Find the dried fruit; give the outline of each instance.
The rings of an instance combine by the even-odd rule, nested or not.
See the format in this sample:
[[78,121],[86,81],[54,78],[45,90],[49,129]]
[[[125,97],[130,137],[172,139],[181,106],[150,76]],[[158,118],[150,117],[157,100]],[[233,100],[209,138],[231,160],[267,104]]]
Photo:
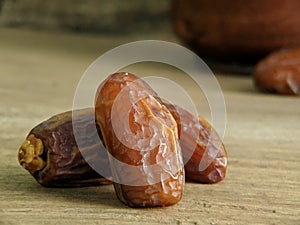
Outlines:
[[108,77],[101,85],[98,90],[98,94],[96,98],[96,119],[101,129],[105,145],[110,154],[109,155],[110,164],[114,181],[114,185],[118,198],[124,203],[132,207],[145,207],[166,206],[175,204],[181,199],[184,185],[184,173],[181,152],[178,140],[178,136],[177,125],[173,117],[165,105],[158,99],[156,94],[145,82],[131,74],[127,73],[117,73]]
[[254,77],[256,86],[261,89],[266,91],[279,93],[281,94],[300,95],[300,47],[278,51],[271,54],[257,64],[254,70]]
[[187,180],[203,183],[215,183],[224,179],[226,174],[227,162],[227,154],[224,145],[216,132],[206,120],[200,117],[195,116],[182,108],[181,107],[169,104],[167,107],[171,112],[177,123],[179,132],[180,144],[182,150],[183,160],[185,164],[185,172]]
[[[165,171],[159,169],[154,177],[159,177],[160,184],[156,184],[154,178],[148,173],[157,161],[156,156],[160,154],[159,149],[154,150],[150,148],[151,144],[150,140],[151,132],[157,128],[156,133],[161,134],[162,129],[168,127],[164,132],[168,135],[164,142],[170,141],[169,147],[174,149],[168,151],[164,156],[160,155],[161,159],[170,157],[175,169],[180,168],[181,161],[177,143],[169,140],[177,138],[176,131],[177,126],[179,137],[179,143],[182,150],[183,160],[185,164],[185,174],[187,180],[203,183],[215,183],[223,180],[226,174],[227,160],[227,153],[221,140],[209,123],[202,118],[193,115],[180,107],[169,104],[163,104],[154,91],[145,83],[132,75],[116,74],[108,83],[104,94],[112,101],[101,103],[103,107],[109,107],[109,111],[103,110],[99,113],[101,106],[97,103],[98,120],[102,121],[106,127],[112,126],[110,115],[112,109],[113,101],[120,92],[124,86],[129,86],[134,81],[137,94],[141,94],[142,100],[125,105],[126,98],[118,99],[121,104],[117,107],[113,118],[117,120],[118,129],[105,129],[106,134],[111,143],[110,153],[119,160],[131,165],[140,166],[145,170],[135,174],[135,176],[128,175],[122,168],[115,168],[115,178],[119,179],[121,184],[114,184],[118,195],[122,201],[131,206],[162,206],[176,203],[181,197],[183,183],[182,170],[178,170],[175,181],[167,180],[160,182]],[[20,164],[31,173],[40,184],[49,187],[70,187],[95,185],[111,183],[92,169],[88,163],[101,164],[105,169],[105,177],[111,177],[109,161],[103,145],[99,140],[102,136],[99,128],[94,122],[94,110],[90,109],[77,110],[75,120],[80,130],[78,131],[79,137],[84,142],[84,148],[80,150],[88,155],[87,163],[78,148],[74,135],[72,123],[72,111],[67,112],[54,116],[48,120],[43,122],[31,130],[27,138],[20,148],[18,156]],[[135,141],[144,146],[147,152],[141,157],[141,152],[133,149],[127,149],[128,145],[121,145],[127,142],[121,138],[131,141]],[[125,129],[122,122],[125,117],[124,113],[128,107],[135,104],[139,106],[128,114],[130,131]],[[140,180],[137,184],[142,184],[146,175],[150,175],[147,182],[152,179],[150,185],[125,185],[133,181],[125,181],[128,177]],[[168,199],[168,196],[174,191],[169,187],[175,184],[176,197]],[[168,194],[160,194],[164,187],[169,186]],[[157,140],[163,137],[158,137],[155,144],[163,144]],[[116,162],[111,156],[111,163]],[[149,194],[144,194],[146,187]],[[121,144],[115,148],[116,144]],[[93,129],[95,125],[97,130]],[[124,130],[126,135],[122,134]]]
[[[215,183],[224,179],[226,174],[227,162],[227,154],[225,148],[217,134],[208,122],[203,119],[203,118],[195,116],[178,106],[174,105],[166,104],[167,108],[169,109],[177,123],[179,136],[179,141],[182,151],[183,160],[185,164],[185,175],[187,180],[203,183]],[[32,172],[42,169],[45,165],[45,160],[44,162],[40,156],[38,158],[39,152],[33,152],[39,150],[40,152],[43,148],[41,139],[36,138],[32,133],[27,138],[21,148],[26,149],[26,156],[23,155],[24,151],[20,152],[22,160],[20,161],[26,169]],[[65,123],[66,118],[71,119],[72,113],[70,110],[69,112],[63,113],[64,116],[55,116],[57,123],[65,124],[63,126],[69,126],[71,123]],[[87,110],[88,113],[82,113],[78,116],[86,118],[78,118],[78,120],[82,120],[91,121],[93,115],[91,110]],[[102,154],[101,159],[101,164],[108,166],[108,160],[107,155]],[[73,129],[64,129],[66,136],[71,137],[73,136]],[[83,177],[90,177],[89,173],[94,174],[94,170],[85,170]],[[40,136],[40,132],[44,132],[44,128],[37,132],[37,128],[34,133]],[[110,176],[110,172],[108,169],[106,176]],[[90,144],[86,143],[88,148]],[[50,131],[49,135],[53,135]],[[102,178],[100,174],[98,178]],[[53,186],[57,186],[57,184],[53,184]],[[74,148],[77,152],[77,147]],[[201,167],[198,166],[202,163]],[[82,161],[83,164],[86,161]],[[38,146],[34,148],[37,144]],[[101,135],[100,130],[99,133]]]
[[[81,153],[78,147],[74,136],[72,122],[72,112],[70,111],[52,117],[33,128],[20,148],[18,154],[19,163],[32,174],[32,175],[41,185],[49,187],[71,187],[97,185],[111,183],[111,182],[100,175],[91,168],[83,158]],[[86,147],[81,149],[87,157],[97,163],[101,163],[107,170],[106,174],[110,173],[109,165],[104,147],[99,140],[97,129],[93,129],[96,123],[90,121],[95,110],[87,109],[76,111],[76,116],[75,121],[79,124],[81,136],[76,138],[85,138]]]

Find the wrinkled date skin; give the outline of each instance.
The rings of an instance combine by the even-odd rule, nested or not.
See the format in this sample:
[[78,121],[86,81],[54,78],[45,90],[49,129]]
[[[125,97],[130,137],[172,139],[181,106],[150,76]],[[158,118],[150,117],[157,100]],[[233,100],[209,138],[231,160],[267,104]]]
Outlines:
[[173,117],[167,108],[160,100],[155,98],[157,95],[144,81],[131,74],[121,72],[109,76],[98,88],[98,94],[96,98],[96,118],[102,133],[105,145],[110,154],[109,157],[116,194],[122,202],[131,207],[156,207],[173,205],[181,199],[184,186],[184,172],[181,151],[178,141],[178,136],[177,125]]
[[278,51],[271,54],[257,64],[254,70],[254,77],[256,86],[261,89],[267,91],[282,94],[295,95],[300,96],[300,47]]
[[224,145],[216,132],[207,121],[190,113],[179,106],[167,104],[167,107],[171,112],[177,123],[180,141],[180,145],[182,149],[183,160],[185,165],[185,169],[186,179],[189,181],[193,181],[201,183],[217,183],[225,178],[227,166],[227,154]]
[[[179,139],[179,143],[182,150],[182,155],[185,166],[185,176],[187,180],[202,183],[217,183],[225,178],[227,166],[227,154],[225,148],[217,134],[208,122],[202,118],[191,114],[182,108],[176,105],[166,104],[167,107],[176,121],[178,129]],[[28,136],[27,140],[23,143],[26,147],[30,141],[33,145],[39,145],[39,140],[35,137],[41,137],[43,133],[43,139],[48,139],[47,135],[52,135],[52,132],[45,132],[44,125],[50,123],[46,121],[33,130],[36,136]],[[55,116],[51,120],[62,126],[70,126],[70,121],[73,113],[71,111]],[[26,163],[22,159],[23,166],[30,172],[39,169],[45,164],[41,157],[36,157],[36,159]],[[93,116],[92,114],[92,110],[79,110],[80,111],[78,118],[79,121],[91,121]],[[82,177],[95,176],[95,172],[90,169],[82,171]],[[102,153],[100,162],[108,168],[108,159],[107,155]],[[65,136],[69,137],[73,137],[73,129],[63,128]],[[52,186],[62,185],[60,183],[64,183],[64,177],[62,176],[59,183],[50,181]],[[97,149],[93,147],[93,143],[86,143],[87,148],[91,147],[97,150]],[[106,177],[111,177],[110,170],[106,170]],[[99,174],[100,183],[104,183],[104,179]],[[80,157],[78,150],[77,146],[75,146],[74,150]],[[76,185],[89,185],[89,183],[79,183]],[[86,163],[81,158],[79,159],[80,163]],[[46,182],[40,179],[40,183],[45,183]],[[19,157],[24,154],[23,152],[20,152]],[[86,164],[83,168],[90,168]],[[102,138],[100,130],[99,129],[99,134]],[[202,167],[199,166],[202,161]],[[71,153],[68,157],[72,157]],[[48,187],[50,184],[48,180],[48,182]],[[98,143],[94,146],[98,146]]]
[[[95,172],[83,158],[81,153],[77,146],[73,131],[72,120],[72,112],[71,111],[56,115],[38,125],[31,130],[26,139],[20,148],[18,154],[19,163],[27,170],[31,173],[34,178],[42,185],[48,187],[74,187],[107,184],[111,182]],[[103,164],[103,168],[107,168],[106,174],[110,174],[110,170],[105,148],[99,140],[99,135],[95,126],[95,121],[90,123],[94,110],[90,109],[76,110],[76,118],[73,118],[80,128],[79,133],[83,134],[86,145],[81,149],[90,160]]]
[[[49,187],[74,187],[107,184],[111,182],[93,170],[83,158],[77,146],[73,131],[72,121],[77,123],[79,128],[80,137],[83,141],[85,147],[80,151],[84,151],[88,157],[88,163],[101,164],[105,169],[104,174],[106,178],[111,178],[111,172],[108,157],[103,145],[99,141],[98,134],[102,138],[101,131],[97,125],[97,132],[91,128],[96,125],[90,121],[94,120],[94,109],[74,110],[76,116],[72,118],[72,111],[59,114],[40,124],[31,130],[19,151],[18,158],[21,165],[30,172],[41,185]],[[185,175],[187,180],[202,183],[215,183],[223,180],[226,174],[227,160],[227,156],[225,148],[217,134],[207,121],[200,117],[198,117],[177,106],[165,103],[175,120],[177,124],[179,139],[179,143],[182,150],[183,159],[185,166]],[[154,99],[145,103],[152,105],[151,101],[161,104],[161,100],[157,97],[155,92],[146,84],[143,81],[140,85],[152,95],[155,96],[156,102]],[[153,202],[150,204],[144,202],[140,205],[126,201],[121,194],[117,196],[124,202],[134,207],[147,206],[152,206]],[[115,188],[120,194],[123,190],[119,187],[130,189],[128,186],[115,184]],[[133,151],[133,159],[137,161],[132,164],[137,165],[140,156]],[[132,75],[128,76],[129,82],[137,79]],[[114,88],[120,84],[116,82],[109,84]],[[174,129],[174,125],[171,118],[168,125]],[[149,157],[155,162],[154,156],[157,152]],[[143,195],[143,187],[140,187],[140,194]],[[136,128],[136,124],[131,123],[132,127]],[[164,203],[160,203],[156,206],[163,205],[168,205]],[[125,153],[118,159],[122,160]],[[153,111],[156,106],[152,104]],[[162,110],[158,109],[154,114]],[[146,125],[149,122],[145,120]]]

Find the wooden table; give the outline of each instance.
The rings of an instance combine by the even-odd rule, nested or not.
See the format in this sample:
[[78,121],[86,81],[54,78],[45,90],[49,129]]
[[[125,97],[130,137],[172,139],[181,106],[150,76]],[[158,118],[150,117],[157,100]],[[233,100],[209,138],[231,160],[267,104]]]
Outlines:
[[[228,174],[223,182],[213,185],[204,185],[192,183],[186,184],[183,198],[177,205],[165,208],[143,209],[128,208],[118,201],[114,193],[113,186],[61,189],[42,188],[27,172],[19,166],[17,159],[18,148],[31,128],[54,114],[71,109],[74,94],[78,81],[91,62],[107,50],[129,41],[147,39],[162,39],[178,42],[172,34],[145,34],[141,36],[98,36],[39,32],[1,28],[0,33],[0,98],[1,102],[0,115],[0,153],[0,224],[144,224],[286,224],[300,224],[300,99],[296,97],[282,96],[259,93],[253,86],[251,76],[226,75],[220,74],[216,75],[224,92],[227,108],[227,127],[224,140],[229,156]],[[173,78],[184,85],[188,85],[185,78],[174,72]],[[136,67],[135,71],[152,72],[151,65]],[[168,74],[169,69],[157,66],[154,71]],[[206,103],[200,98],[195,97],[197,108]],[[202,114],[206,117],[210,115],[204,109]],[[188,91],[193,95],[194,87]]]

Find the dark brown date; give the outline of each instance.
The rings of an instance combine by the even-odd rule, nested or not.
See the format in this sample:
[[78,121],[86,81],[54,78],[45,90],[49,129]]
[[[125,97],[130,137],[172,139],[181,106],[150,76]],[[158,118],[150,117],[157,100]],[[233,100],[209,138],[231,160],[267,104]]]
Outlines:
[[221,139],[212,127],[205,119],[196,116],[178,106],[168,104],[167,107],[171,112],[177,123],[178,127],[180,141],[179,142],[182,149],[183,160],[185,164],[185,169],[186,179],[189,181],[193,181],[201,183],[215,183],[224,179],[226,174],[227,164],[227,154]]
[[271,54],[257,64],[254,70],[254,77],[256,86],[261,89],[265,91],[278,93],[283,94],[295,95],[300,96],[300,47],[294,48],[278,51]]
[[[177,123],[179,136],[179,141],[182,151],[183,160],[185,163],[185,175],[187,180],[202,183],[215,183],[224,179],[226,174],[227,164],[227,154],[225,148],[217,134],[208,122],[203,118],[195,116],[178,106],[167,104],[167,106]],[[52,135],[52,131],[46,133],[44,128],[46,123],[49,124],[49,120],[39,125],[39,128],[35,128],[27,138],[23,145],[23,151],[20,152],[19,157],[21,157],[20,163],[31,173],[42,168],[45,164],[47,160],[43,161],[38,152],[26,150],[26,156],[24,156],[24,150],[30,148],[29,144],[30,142],[33,148],[35,145],[35,151],[42,148],[42,144],[41,139],[36,138],[36,136],[41,137],[43,133],[43,139],[48,139],[47,135]],[[72,112],[70,111],[65,113],[52,117],[51,121],[54,121],[62,127],[71,125]],[[79,116],[78,120],[83,121],[90,121],[92,118],[92,110],[82,110],[82,112]],[[82,176],[85,177],[94,176],[94,171],[89,169],[82,171]],[[100,160],[100,162],[108,167],[108,160],[107,155],[102,153]],[[64,128],[64,135],[73,138],[73,129]],[[205,168],[199,167],[200,162],[208,166]],[[75,146],[75,151],[78,155],[80,157],[77,146]],[[51,186],[58,186],[57,182],[55,183],[52,182]],[[65,177],[60,177],[61,182],[64,182]],[[27,159],[28,157],[32,157],[31,154],[35,154],[34,158]],[[107,169],[107,176],[110,176],[110,171]],[[88,183],[78,184],[79,185],[89,185]],[[89,168],[87,164],[82,168]],[[83,163],[86,162],[81,159],[79,161]],[[44,183],[46,182],[41,180],[40,183]],[[35,177],[41,177],[36,174]],[[98,134],[101,135],[100,129]],[[32,133],[35,133],[35,137]],[[101,179],[103,178],[99,175]]]
[[[44,186],[51,187],[70,187],[95,185],[111,183],[92,169],[89,165],[83,158],[79,150],[74,136],[72,122],[72,110],[55,116],[33,128],[25,141],[20,148],[18,156],[20,164],[31,173],[38,182]],[[187,180],[202,183],[215,183],[223,180],[226,174],[227,162],[227,153],[221,140],[209,123],[202,118],[193,115],[180,107],[169,104],[165,104],[173,116],[177,124],[179,136],[179,143],[182,150],[182,154],[185,165],[185,175]],[[91,128],[96,125],[90,122],[93,121],[94,109],[85,109],[81,110],[77,110],[75,121],[79,124],[80,130],[80,138],[84,140],[84,148],[82,149],[88,156],[88,163],[100,164],[106,169],[104,173],[106,177],[111,177],[111,172],[108,157],[103,146],[99,141],[98,135],[102,138],[101,131],[97,125],[97,132]],[[150,90],[150,87],[143,83],[146,89]],[[157,97],[156,98],[158,104],[161,100]]]
[[[19,163],[42,185],[48,187],[74,187],[107,184],[111,182],[100,175],[92,169],[82,156],[75,139],[73,131],[72,118],[72,112],[71,111],[56,115],[38,125],[31,130],[26,139],[20,148],[18,154]],[[74,119],[78,125],[80,137],[76,138],[83,138],[85,145],[81,150],[88,159],[89,162],[101,163],[103,168],[107,168],[106,174],[110,174],[110,170],[109,163],[107,159],[106,151],[99,138],[97,129],[93,129],[95,126],[95,121],[90,122],[95,110],[89,109],[77,110]]]
[[175,204],[181,199],[184,186],[184,172],[180,147],[178,141],[178,136],[177,125],[172,115],[165,105],[159,100],[155,98],[157,95],[144,81],[129,73],[117,73],[110,76],[100,85],[96,99],[96,118],[102,133],[105,145],[110,154],[109,159],[113,177],[115,190],[118,197],[122,202],[131,207],[146,207],[167,206]]

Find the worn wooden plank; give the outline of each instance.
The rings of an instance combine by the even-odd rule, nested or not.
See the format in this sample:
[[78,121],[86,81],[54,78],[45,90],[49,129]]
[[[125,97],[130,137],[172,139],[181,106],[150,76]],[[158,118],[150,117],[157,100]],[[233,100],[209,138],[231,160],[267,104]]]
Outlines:
[[[251,77],[218,74],[218,78],[223,89],[227,107],[227,129],[224,141],[229,155],[228,175],[223,182],[213,185],[204,185],[187,183],[182,201],[177,205],[166,208],[144,209],[132,209],[125,206],[116,199],[112,186],[65,189],[54,189],[44,188],[37,184],[29,174],[19,166],[16,157],[18,148],[31,128],[38,123],[54,114],[71,109],[73,96],[77,83],[87,66],[99,55],[108,49],[131,40],[136,40],[142,37],[98,37],[63,34],[51,34],[21,30],[0,29],[0,100],[1,104],[0,113],[0,155],[0,224],[160,224],[300,224],[300,146],[299,142],[300,132],[300,99],[295,97],[279,96],[259,93],[253,88]],[[135,72],[150,74],[166,74],[189,88],[189,92],[196,101],[196,105],[201,108],[205,116],[210,116],[208,111],[200,106],[205,103],[204,98],[196,95],[196,87],[190,86],[189,81],[181,74],[168,68],[157,66],[153,69],[150,65],[142,65],[131,69]],[[163,39],[176,41],[173,36],[164,35]]]

